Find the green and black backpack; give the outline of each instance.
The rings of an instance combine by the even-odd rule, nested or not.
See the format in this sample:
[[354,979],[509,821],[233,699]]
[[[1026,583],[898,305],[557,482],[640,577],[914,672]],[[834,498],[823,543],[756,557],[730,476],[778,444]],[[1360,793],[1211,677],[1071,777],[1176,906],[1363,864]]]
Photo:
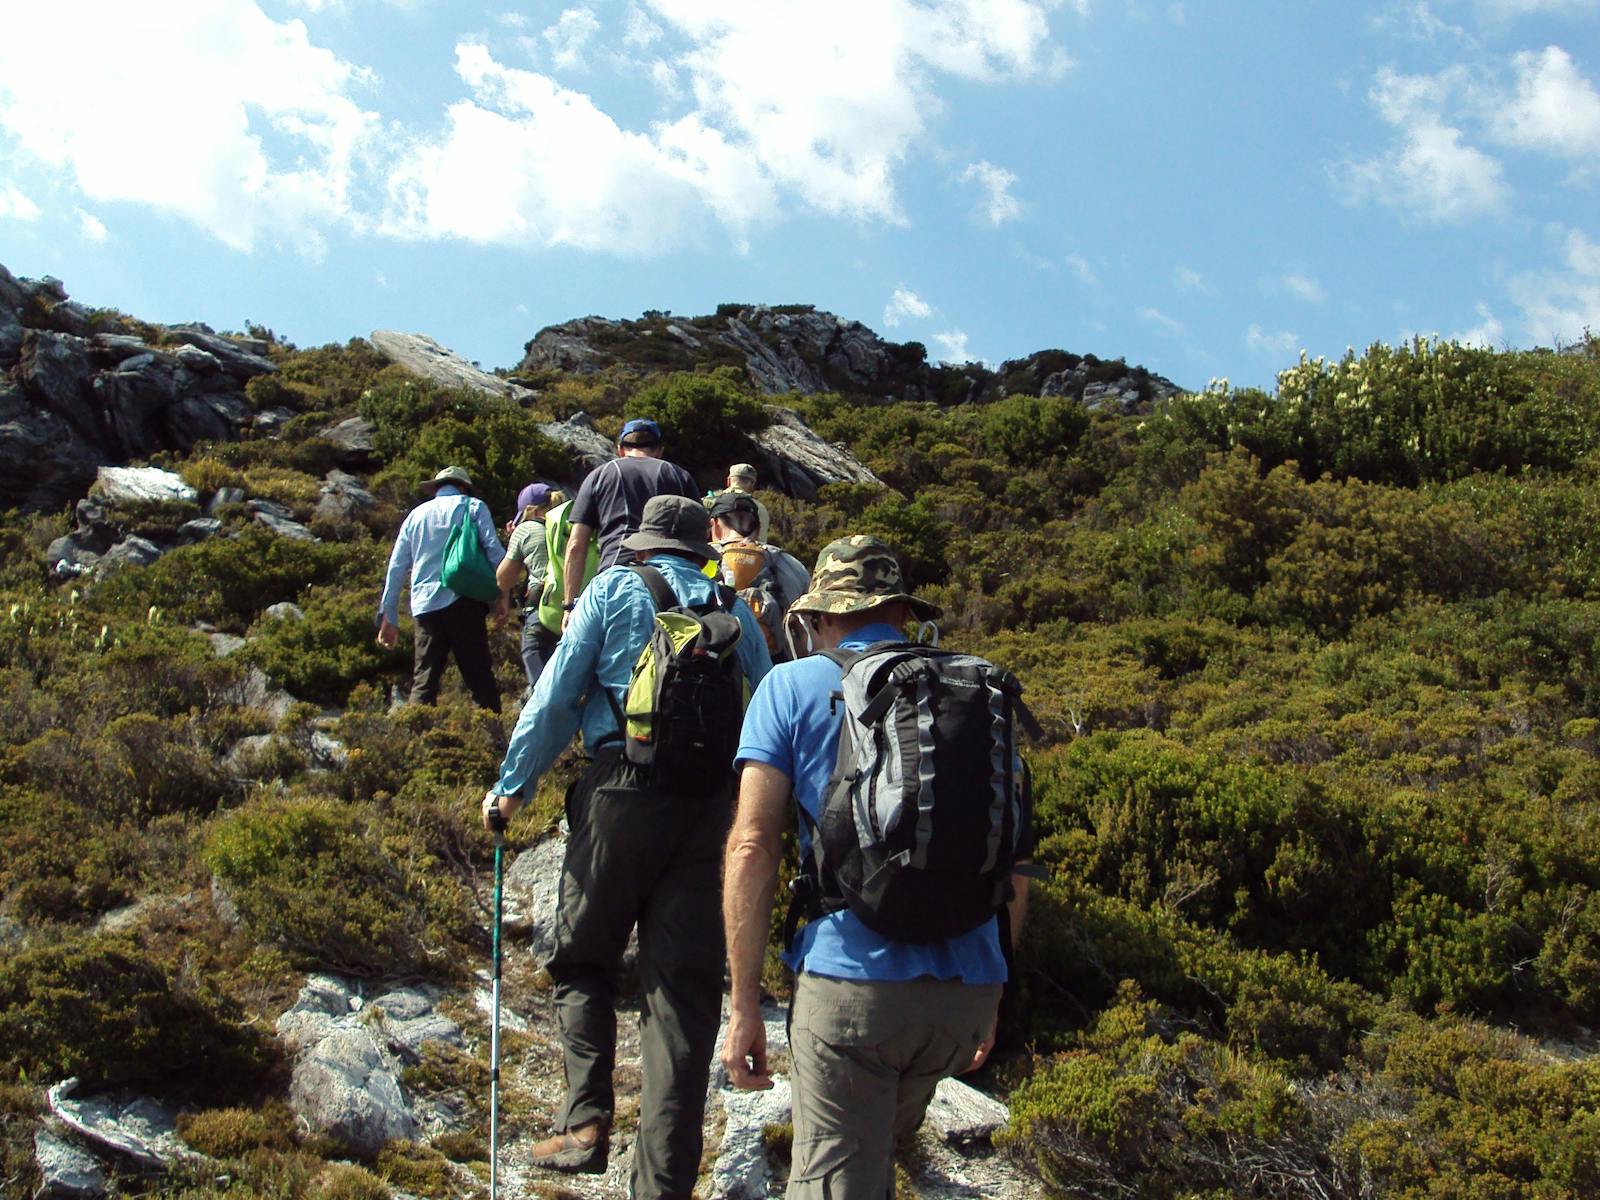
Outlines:
[[709,796],[726,786],[729,781],[750,689],[736,651],[743,629],[731,610],[736,599],[733,590],[718,584],[712,599],[700,605],[682,605],[659,569],[646,564],[631,566],[649,588],[656,611],[651,635],[636,661],[623,708],[617,712],[627,761],[650,772],[657,785],[684,796]]

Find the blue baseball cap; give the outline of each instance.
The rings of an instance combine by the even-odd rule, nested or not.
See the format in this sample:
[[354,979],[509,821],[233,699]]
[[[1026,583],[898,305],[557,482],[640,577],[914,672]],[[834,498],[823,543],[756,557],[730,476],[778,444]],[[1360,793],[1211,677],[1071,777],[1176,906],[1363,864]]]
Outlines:
[[660,444],[663,440],[660,428],[656,422],[647,418],[636,418],[625,422],[619,440],[622,444],[638,446],[650,446]]

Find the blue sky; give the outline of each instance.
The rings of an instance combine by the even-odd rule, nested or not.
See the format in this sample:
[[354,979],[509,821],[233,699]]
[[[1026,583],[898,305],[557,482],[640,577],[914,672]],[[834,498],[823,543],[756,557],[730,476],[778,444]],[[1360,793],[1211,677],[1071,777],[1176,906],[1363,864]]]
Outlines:
[[59,0],[10,11],[0,53],[0,261],[20,275],[59,275],[78,299],[156,320],[267,325],[301,346],[343,340],[383,327],[425,332],[486,366],[512,366],[539,327],[589,313],[625,317],[653,308],[698,315],[722,302],[813,303],[950,360],[1000,361],[1048,347],[1129,359],[1196,389],[1216,377],[1263,387],[1294,360],[1424,333],[1510,347],[1575,341],[1600,318],[1600,0],[1290,0],[1221,4],[1096,0],[613,0],[481,5],[460,0]]

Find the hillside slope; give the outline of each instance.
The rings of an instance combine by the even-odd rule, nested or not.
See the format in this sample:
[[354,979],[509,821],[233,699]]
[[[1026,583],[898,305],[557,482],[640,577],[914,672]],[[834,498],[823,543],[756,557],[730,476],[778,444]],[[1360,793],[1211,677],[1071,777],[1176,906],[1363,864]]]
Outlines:
[[[821,358],[815,387],[781,399],[824,442],[844,446],[877,482],[831,482],[807,498],[765,489],[776,540],[805,560],[842,532],[873,532],[897,547],[914,587],[945,607],[944,637],[1016,669],[1047,734],[1032,755],[1040,858],[1053,874],[1036,892],[996,1059],[975,1083],[1009,1103],[1009,1123],[969,1161],[932,1138],[906,1165],[903,1194],[959,1194],[959,1173],[1013,1170],[1014,1185],[1062,1195],[1592,1196],[1600,1186],[1600,1075],[1589,1034],[1600,1013],[1600,342],[1565,352],[1500,353],[1425,341],[1286,367],[1276,390],[1141,396],[1135,411],[1044,390],[1055,364],[952,391],[937,372],[858,393]],[[389,538],[423,478],[454,462],[481,479],[499,514],[527,479],[572,471],[571,451],[542,431],[582,411],[604,437],[630,415],[655,415],[706,483],[774,418],[746,359],[649,361],[663,339],[618,322],[604,362],[522,364],[516,396],[443,389],[391,364],[366,341],[299,351],[262,335],[237,429],[141,450],[154,473],[101,478],[86,503],[0,517],[0,1192],[31,1195],[41,1167],[122,1093],[160,1100],[172,1125],[160,1174],[141,1176],[127,1155],[95,1151],[113,1186],[175,1197],[481,1194],[487,1081],[481,992],[489,851],[473,803],[493,774],[504,729],[456,690],[434,710],[391,704],[410,657],[372,644],[372,616]],[[552,854],[567,760],[511,831],[526,889],[514,959],[508,1135],[514,1146],[548,1121],[555,1070],[527,937],[537,938],[537,869]],[[364,1046],[371,1087],[396,1101],[385,1122],[356,1127],[319,1114],[306,1064],[328,1035]],[[86,342],[112,328],[195,370],[158,332],[115,314],[83,314]],[[33,400],[17,357],[1,390],[10,422]],[[521,677],[511,633],[495,641],[497,676],[509,696]],[[752,1159],[782,1179],[781,1127]],[[520,1195],[556,1195],[562,1180],[519,1177]],[[78,1077],[46,1120],[46,1087]],[[725,1109],[712,1105],[711,1146],[721,1145]],[[94,555],[63,571],[67,544]],[[707,1162],[706,1191],[730,1186]]]

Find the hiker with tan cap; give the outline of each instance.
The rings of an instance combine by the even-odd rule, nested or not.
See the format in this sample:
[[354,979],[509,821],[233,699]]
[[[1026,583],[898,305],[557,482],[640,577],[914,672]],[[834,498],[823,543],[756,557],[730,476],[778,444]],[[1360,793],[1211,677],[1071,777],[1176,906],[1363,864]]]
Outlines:
[[[700,1169],[704,1107],[720,1012],[724,958],[719,913],[721,853],[735,789],[732,762],[747,685],[758,684],[772,664],[748,606],[702,573],[717,556],[704,506],[695,498],[672,495],[649,499],[639,528],[620,543],[635,562],[601,573],[583,590],[565,632],[517,723],[497,782],[483,799],[484,821],[516,812],[580,727],[591,762],[566,795],[567,839],[558,902],[555,947],[548,961],[568,1087],[552,1136],[531,1147],[531,1165],[568,1172],[604,1171],[613,1116],[617,981],[631,930],[638,927],[643,1076],[631,1195],[690,1198]],[[669,637],[684,670],[705,668],[716,677],[696,677],[721,699],[709,713],[688,710],[668,695],[668,663],[642,655]]]
[[750,463],[737,463],[729,468],[724,489],[707,495],[704,500],[708,508],[712,508],[718,498],[731,494],[742,494],[750,497],[756,509],[759,525],[753,536],[758,542],[767,543],[770,527],[770,515],[764,504],[754,497],[758,478],[756,468]]
[[907,626],[926,631],[940,609],[906,590],[894,553],[874,537],[852,536],[833,542],[819,555],[810,589],[789,610],[818,652],[774,668],[754,694],[741,734],[739,800],[725,861],[724,912],[731,978],[730,1019],[720,1058],[733,1085],[748,1090],[773,1086],[760,1003],[761,977],[784,831],[798,820],[802,861],[782,951],[796,975],[789,1036],[794,1106],[790,1200],[880,1200],[893,1194],[895,1145],[917,1130],[939,1079],[981,1066],[992,1046],[1009,945],[1021,923],[1027,882],[1015,874],[1032,848],[1024,771],[1009,739],[1021,692],[1009,675],[981,659],[906,640]]
[[[403,521],[392,549],[380,602],[377,641],[384,649],[393,649],[398,641],[398,607],[401,590],[409,585],[410,609],[415,621],[414,661],[411,703],[433,705],[437,700],[447,659],[452,655],[476,704],[499,713],[500,697],[491,662],[486,624],[492,614],[497,623],[505,621],[509,609],[502,596],[491,602],[459,594],[444,584],[446,550],[452,534],[463,520],[474,534],[490,573],[505,556],[486,503],[477,498],[472,480],[463,468],[453,466],[444,468],[419,488],[428,498],[411,510]],[[496,595],[491,576],[489,594]]]

